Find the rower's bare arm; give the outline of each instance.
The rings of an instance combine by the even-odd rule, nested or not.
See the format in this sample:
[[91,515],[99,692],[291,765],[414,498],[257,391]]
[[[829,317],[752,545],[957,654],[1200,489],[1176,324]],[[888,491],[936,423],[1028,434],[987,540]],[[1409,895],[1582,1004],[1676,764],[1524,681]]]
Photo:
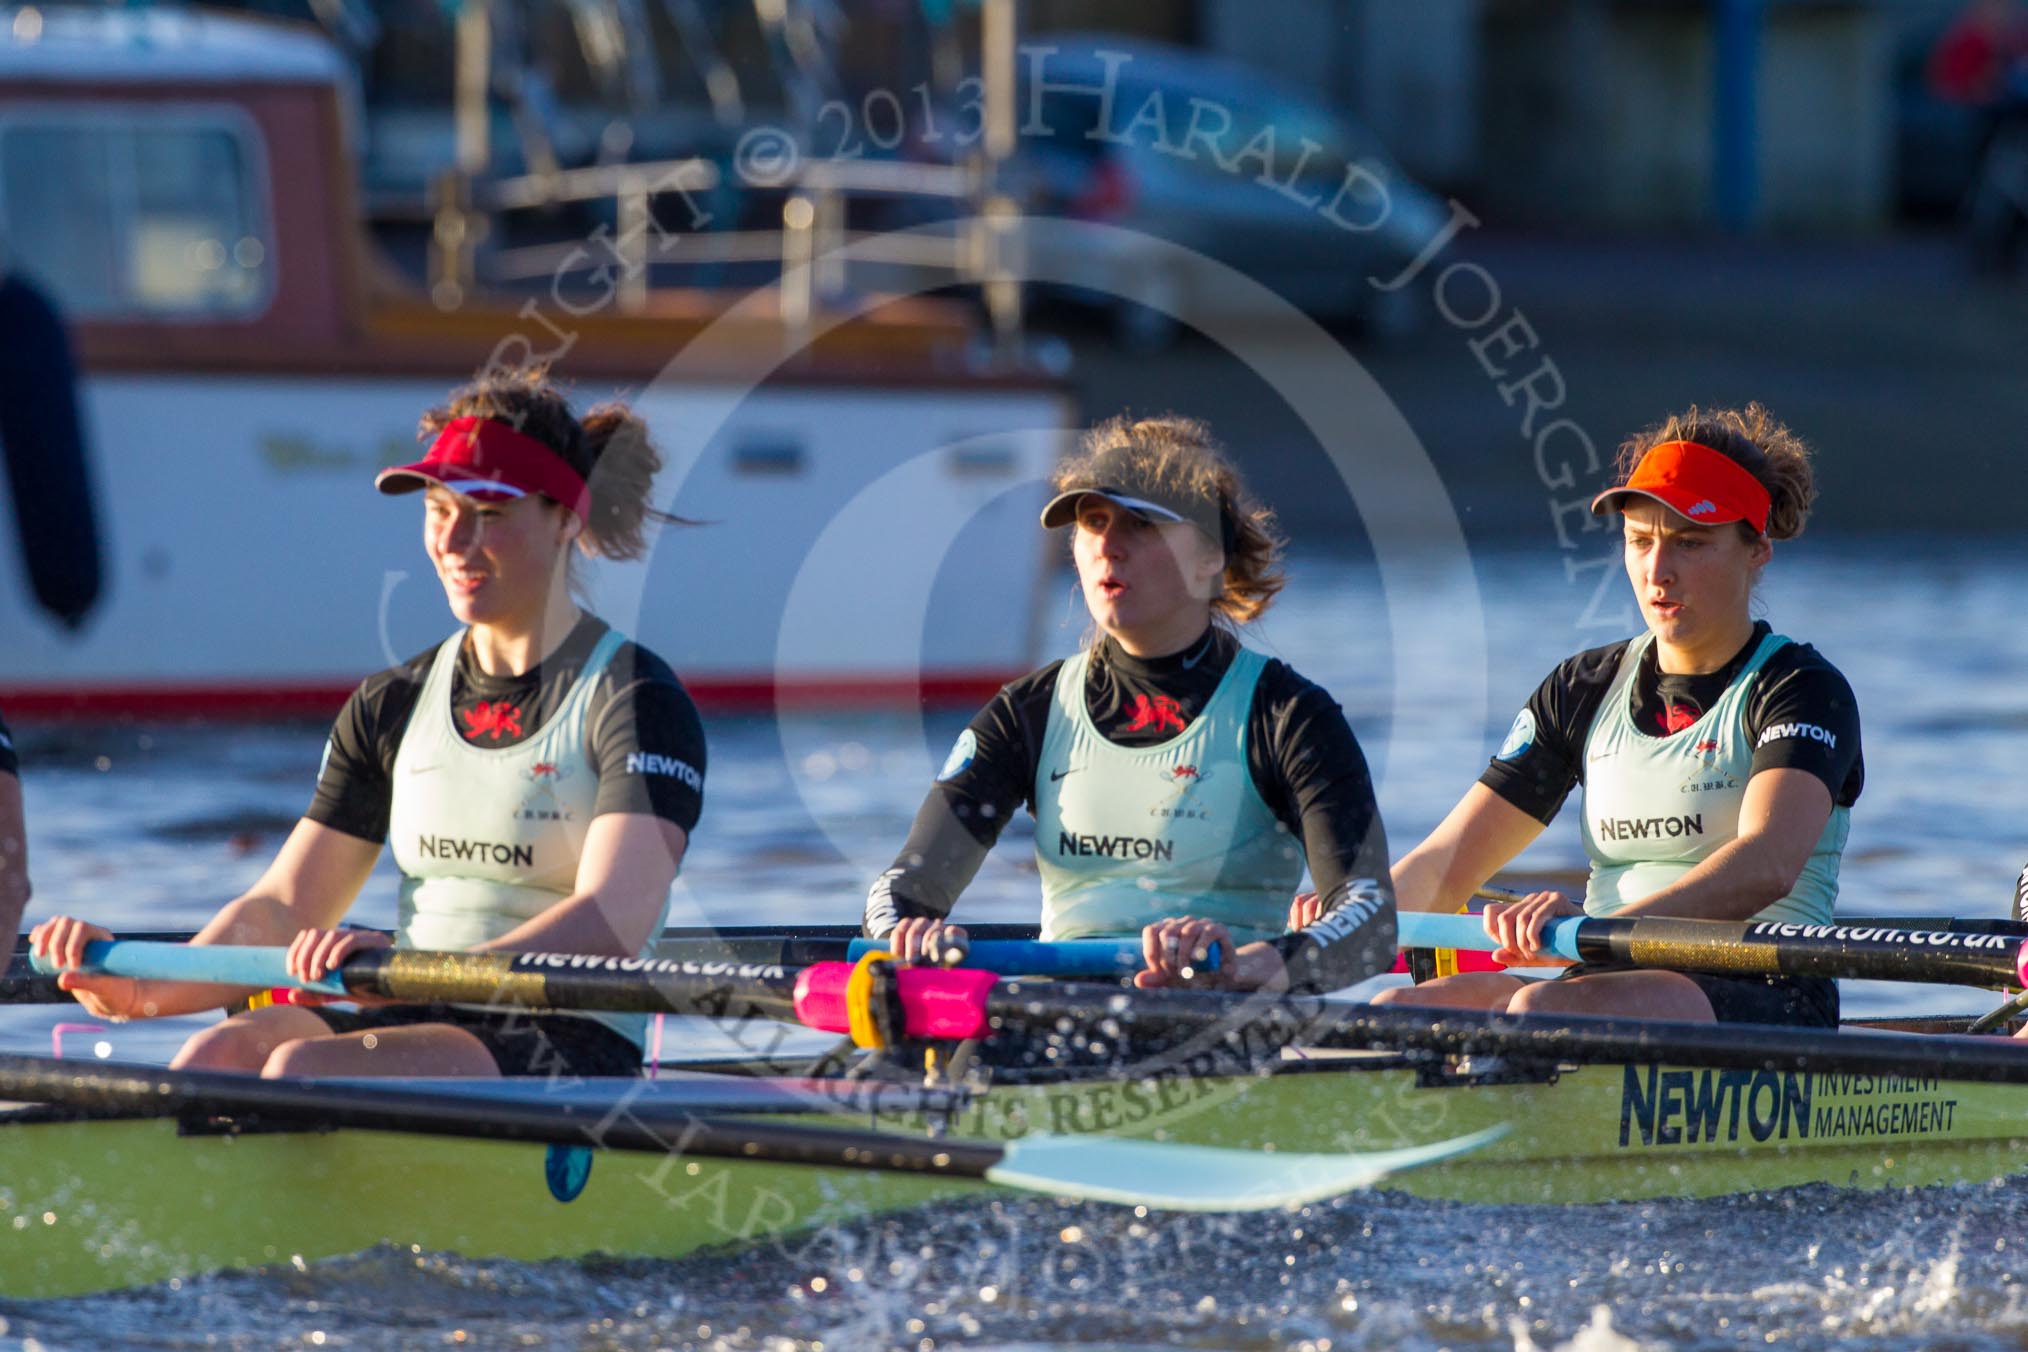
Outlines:
[[[305,819],[299,821],[269,867],[247,892],[229,902],[194,936],[192,944],[286,945],[304,930],[337,925],[365,883],[380,852],[381,845]],[[252,993],[251,988],[203,983],[134,980],[67,973],[59,980],[94,1016],[117,1019],[165,1016],[199,1012],[226,1006]],[[36,927],[31,936],[35,952],[66,968],[80,963],[86,941],[111,936],[101,927],[61,915]]]
[[505,934],[478,947],[478,951],[569,952],[624,957],[635,957],[649,944],[669,890],[678,873],[687,845],[687,832],[670,821],[647,813],[609,813],[596,816],[588,829],[573,894]]
[[1829,789],[1817,775],[1803,769],[1777,768],[1751,776],[1743,795],[1737,835],[1671,885],[1620,910],[1621,915],[1654,915],[1721,920],[1745,920],[1792,892],[1835,807]]
[[1546,829],[1541,821],[1511,804],[1483,784],[1474,783],[1446,818],[1425,839],[1393,866],[1392,877],[1399,910],[1454,912],[1464,907],[1474,892],[1522,852]]
[[304,929],[333,927],[340,923],[364,886],[382,849],[380,844],[304,818],[300,819],[268,868],[246,892],[226,904],[195,936],[191,942],[245,945],[282,945]]
[[7,938],[6,952],[12,952],[22,916],[30,894],[30,884],[21,787],[19,779],[11,773],[0,773],[0,930]]

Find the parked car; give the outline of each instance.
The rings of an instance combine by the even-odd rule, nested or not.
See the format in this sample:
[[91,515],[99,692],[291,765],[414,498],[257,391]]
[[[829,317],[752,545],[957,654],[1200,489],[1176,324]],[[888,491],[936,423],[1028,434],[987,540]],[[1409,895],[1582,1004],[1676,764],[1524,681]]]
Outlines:
[[[1130,235],[1067,241],[1034,235],[1028,247],[1033,272],[1074,279],[1062,292],[1107,310],[1123,341],[1143,349],[1164,345],[1182,322],[1208,322],[1228,303],[1197,285],[1189,270],[1170,268],[1133,235],[1156,237],[1237,268],[1322,320],[1359,320],[1383,329],[1403,324],[1405,292],[1391,297],[1368,282],[1397,272],[1440,230],[1449,213],[1446,204],[1404,174],[1372,133],[1298,88],[1243,64],[1170,45],[1112,34],[1044,34],[1024,44],[1017,115],[1022,129],[1015,171],[1030,212],[1115,225]],[[1109,84],[1114,93],[1108,126],[1100,126],[1102,98],[1084,91]],[[1341,198],[1351,164],[1385,184],[1384,202],[1361,173]]]

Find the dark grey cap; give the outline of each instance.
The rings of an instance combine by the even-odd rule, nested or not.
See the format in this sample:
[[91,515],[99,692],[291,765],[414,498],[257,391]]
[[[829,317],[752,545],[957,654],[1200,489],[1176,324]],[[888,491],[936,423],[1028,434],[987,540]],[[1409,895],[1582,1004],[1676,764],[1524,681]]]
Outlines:
[[1168,484],[1136,483],[1146,475],[1134,473],[1127,462],[1108,463],[1110,456],[1100,455],[1092,464],[1088,482],[1068,484],[1042,510],[1041,525],[1051,529],[1074,524],[1080,500],[1089,495],[1097,496],[1149,522],[1190,522],[1231,555],[1236,543],[1236,526],[1229,504],[1216,497],[1208,498],[1198,493],[1180,492]]

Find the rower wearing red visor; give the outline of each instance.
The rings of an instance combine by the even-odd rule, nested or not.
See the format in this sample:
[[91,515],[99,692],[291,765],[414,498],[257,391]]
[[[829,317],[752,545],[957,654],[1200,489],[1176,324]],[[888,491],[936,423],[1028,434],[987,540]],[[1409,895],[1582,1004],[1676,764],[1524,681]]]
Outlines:
[[[1400,906],[1454,912],[1544,830],[1573,787],[1582,787],[1583,841],[1591,866],[1582,907],[1552,890],[1486,909],[1485,926],[1509,964],[1538,963],[1540,930],[1552,918],[1578,914],[1830,922],[1850,812],[1863,780],[1857,703],[1843,675],[1812,648],[1775,632],[1752,614],[1755,592],[1780,542],[1800,534],[1814,497],[1810,451],[1757,403],[1742,409],[1688,410],[1631,439],[1620,449],[1621,484],[1596,498],[1593,512],[1622,514],[1625,568],[1647,630],[1632,638],[1579,653],[1559,665],[1528,699],[1491,764],[1442,823],[1392,869]],[[1384,993],[1389,1003],[1550,1013],[1837,1026],[1839,996],[1829,979],[1690,975],[1587,962],[1551,980],[1529,980],[1502,972],[1463,973]]]
[[[562,952],[624,957],[646,954],[661,930],[671,887],[701,809],[705,743],[694,706],[668,665],[577,606],[572,587],[575,556],[639,557],[650,520],[671,520],[650,507],[649,486],[661,463],[636,415],[614,403],[578,416],[539,370],[491,374],[422,419],[432,447],[421,461],[382,472],[382,493],[424,492],[423,544],[461,628],[439,645],[370,678],[348,699],[330,738],[313,801],[264,875],[201,929],[196,944],[287,945],[291,975],[314,981],[354,952],[391,943],[376,930],[338,929],[388,842],[401,873],[396,944],[415,948]],[[372,1003],[355,1010],[282,1004],[246,1009],[191,1037],[173,1065],[280,1075],[626,1075],[640,1070],[643,1016],[527,1012],[462,1005]],[[194,1012],[246,1001],[243,988],[68,974],[60,979],[95,1015],[118,1019]],[[104,928],[61,916],[34,930],[33,950],[69,968]]]

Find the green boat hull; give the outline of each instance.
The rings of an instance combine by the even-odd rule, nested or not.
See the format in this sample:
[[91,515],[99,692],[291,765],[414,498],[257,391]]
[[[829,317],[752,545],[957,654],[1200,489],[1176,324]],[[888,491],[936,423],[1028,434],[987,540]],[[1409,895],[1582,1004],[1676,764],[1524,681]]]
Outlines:
[[[777,1237],[789,1245],[830,1223],[976,1192],[985,1185],[945,1178],[623,1153],[599,1154],[581,1195],[559,1202],[546,1181],[544,1147],[360,1130],[186,1134],[170,1119],[0,1121],[0,1296],[19,1299],[73,1295],[240,1267],[312,1261],[388,1244],[475,1257],[541,1261],[600,1253],[661,1258]],[[1323,1151],[1403,1147],[1508,1124],[1509,1135],[1476,1153],[1391,1178],[1386,1186],[1412,1195],[1480,1203],[1557,1204],[1726,1195],[1817,1183],[1868,1189],[1985,1180],[2016,1172],[2028,1141],[2028,1089],[1947,1081],[1600,1066],[1519,1082],[1439,1081],[1394,1059],[1303,1062],[1271,1076],[1093,1081],[991,1088],[947,1124],[953,1136],[1005,1139],[1034,1131],[1107,1133],[1248,1149]],[[837,1124],[917,1133],[930,1125],[917,1114],[857,1114]]]

